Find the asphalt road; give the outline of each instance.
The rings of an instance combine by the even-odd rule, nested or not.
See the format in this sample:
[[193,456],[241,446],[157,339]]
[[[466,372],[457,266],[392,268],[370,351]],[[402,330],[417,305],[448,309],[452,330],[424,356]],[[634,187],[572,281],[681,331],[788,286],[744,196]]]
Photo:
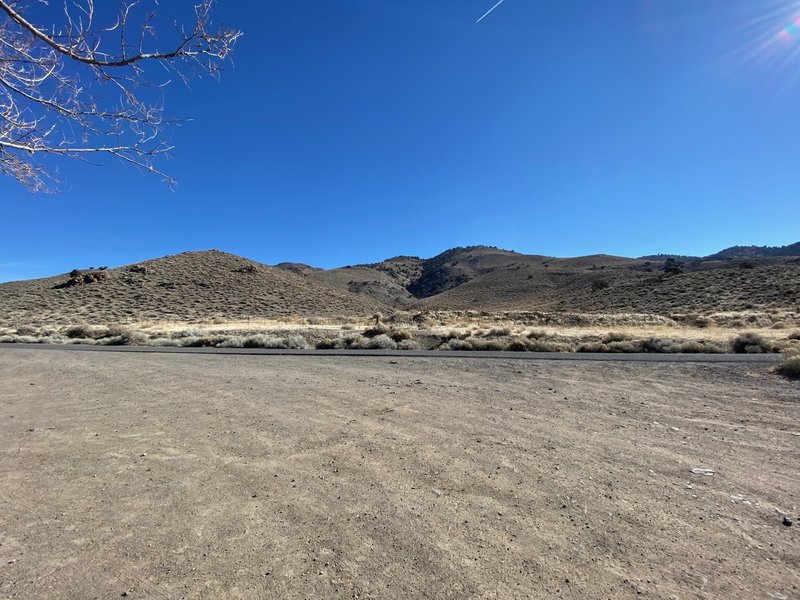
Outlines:
[[419,358],[499,359],[571,361],[690,363],[776,363],[783,357],[779,354],[659,354],[637,353],[574,353],[487,351],[440,351],[374,350],[304,350],[245,348],[213,348],[126,346],[108,346],[44,344],[0,343],[0,349],[31,349],[88,352],[120,352],[236,355],[361,357]]

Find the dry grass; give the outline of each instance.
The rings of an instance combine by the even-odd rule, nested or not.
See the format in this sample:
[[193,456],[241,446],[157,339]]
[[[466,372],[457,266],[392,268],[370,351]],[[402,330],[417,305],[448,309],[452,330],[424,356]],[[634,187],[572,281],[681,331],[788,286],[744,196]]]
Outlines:
[[[376,325],[373,318],[336,317],[267,319],[225,322],[219,318],[191,323],[155,321],[126,324],[106,323],[78,323],[57,327],[33,327],[28,325],[0,328],[0,342],[240,348],[311,349],[389,349],[494,350],[524,352],[594,352],[709,353],[734,352],[789,352],[800,347],[800,341],[783,331],[769,326],[773,318],[796,319],[794,314],[703,315],[704,326],[695,326],[697,318],[677,320],[655,315],[593,315],[534,313],[446,313],[394,313]],[[761,323],[765,326],[743,332],[729,324],[738,321]]]
[[800,355],[795,355],[787,358],[774,369],[776,373],[790,380],[800,380]]

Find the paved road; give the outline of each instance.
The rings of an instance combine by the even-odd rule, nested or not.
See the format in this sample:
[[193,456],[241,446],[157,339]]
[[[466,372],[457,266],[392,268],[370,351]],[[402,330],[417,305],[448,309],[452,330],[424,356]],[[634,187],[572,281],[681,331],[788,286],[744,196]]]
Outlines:
[[11,343],[13,344],[0,344],[0,350],[28,349],[91,352],[119,352],[241,355],[341,357],[442,358],[544,360],[652,362],[677,362],[688,363],[692,362],[715,363],[775,363],[783,357],[779,354],[651,354],[629,353],[579,353],[472,351],[437,351],[363,350],[300,350],[245,348],[196,348],[129,346],[109,346],[41,344]]

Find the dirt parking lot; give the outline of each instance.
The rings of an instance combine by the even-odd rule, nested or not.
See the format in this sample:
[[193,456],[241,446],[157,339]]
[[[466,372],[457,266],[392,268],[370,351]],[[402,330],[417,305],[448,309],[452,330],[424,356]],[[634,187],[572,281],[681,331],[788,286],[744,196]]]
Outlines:
[[767,364],[696,364],[418,358],[231,356],[0,349],[0,596],[11,598],[509,598],[800,599],[800,476],[800,386],[771,375]]

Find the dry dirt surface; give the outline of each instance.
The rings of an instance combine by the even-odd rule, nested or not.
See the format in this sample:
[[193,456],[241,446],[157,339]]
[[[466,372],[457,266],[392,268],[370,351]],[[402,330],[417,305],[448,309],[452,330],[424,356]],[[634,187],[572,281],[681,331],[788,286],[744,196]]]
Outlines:
[[769,365],[559,362],[428,358],[226,356],[67,352],[1,349],[0,368],[0,598],[511,598],[794,599],[800,597],[800,543],[797,505],[800,494],[800,388],[769,373]]

